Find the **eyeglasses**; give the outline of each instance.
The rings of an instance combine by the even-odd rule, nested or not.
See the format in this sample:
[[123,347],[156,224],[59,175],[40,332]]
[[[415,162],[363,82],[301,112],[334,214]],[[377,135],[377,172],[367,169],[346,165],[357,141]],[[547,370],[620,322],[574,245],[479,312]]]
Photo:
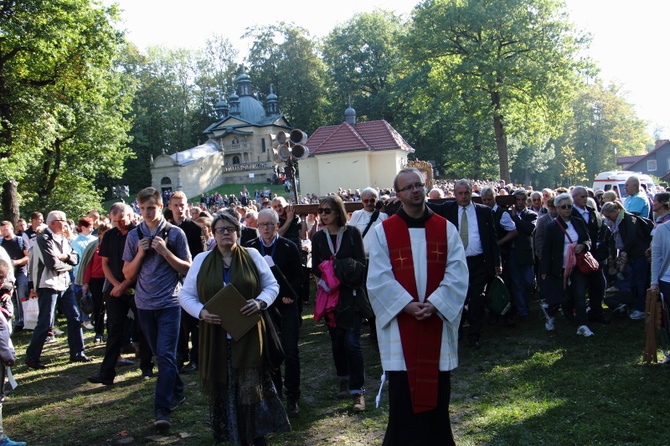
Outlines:
[[572,209],[573,206],[569,204],[565,204],[567,205],[560,205],[559,208],[564,210],[571,209]]
[[416,183],[404,187],[397,190],[396,192],[400,192],[411,191],[415,189],[418,190],[423,190],[425,186],[425,183]]
[[333,211],[333,209],[327,208],[318,208],[317,211],[318,214],[324,214],[328,215],[332,213]]
[[276,223],[271,222],[267,222],[265,223],[258,223],[258,226],[266,227],[269,228],[277,225],[276,224]]
[[235,227],[223,226],[224,227],[219,227],[215,228],[214,232],[218,234],[231,233],[236,233],[237,229]]
[[364,203],[375,203],[376,201],[375,197],[370,199],[366,199],[360,200]]

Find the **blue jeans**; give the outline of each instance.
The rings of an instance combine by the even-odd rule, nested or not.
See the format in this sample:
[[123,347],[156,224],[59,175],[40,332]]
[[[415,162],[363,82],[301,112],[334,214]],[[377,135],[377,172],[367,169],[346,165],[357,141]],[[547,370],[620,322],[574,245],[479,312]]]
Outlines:
[[533,265],[520,265],[516,258],[516,253],[512,250],[509,261],[510,277],[512,281],[513,301],[519,316],[524,318],[528,316],[529,311],[528,307],[533,287],[534,277]]
[[26,352],[26,360],[39,361],[47,335],[52,324],[55,319],[55,312],[56,304],[58,303],[67,320],[68,326],[67,330],[70,359],[84,354],[84,341],[80,316],[72,285],[64,291],[58,291],[47,288],[37,288],[39,310],[38,319],[29,345]]
[[155,394],[155,411],[170,412],[170,407],[173,399],[183,397],[184,385],[179,373],[176,361],[177,345],[180,331],[181,313],[181,306],[175,306],[156,310],[146,310],[138,309],[139,322],[147,341],[157,360],[158,370]]
[[337,327],[328,327],[331,340],[332,352],[338,378],[349,378],[349,389],[351,394],[364,393],[364,363],[362,351],[360,344],[360,335],[362,320],[360,314],[356,314],[353,318],[353,328],[349,329],[344,329]]

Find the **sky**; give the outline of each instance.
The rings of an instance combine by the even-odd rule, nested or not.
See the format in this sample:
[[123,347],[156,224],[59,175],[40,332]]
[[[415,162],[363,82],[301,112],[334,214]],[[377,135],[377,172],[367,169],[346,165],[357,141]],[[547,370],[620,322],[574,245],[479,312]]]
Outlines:
[[[104,4],[117,3],[122,10],[120,27],[126,31],[127,38],[141,49],[160,44],[172,48],[203,48],[206,39],[216,34],[225,36],[242,54],[246,54],[250,42],[240,39],[247,27],[281,22],[292,23],[308,30],[312,36],[321,37],[359,12],[369,12],[381,8],[408,15],[417,2],[413,0],[348,0],[328,1],[286,0],[279,2],[268,0],[256,0],[247,8],[243,0],[235,7],[235,2],[223,0],[104,0]],[[601,70],[600,77],[607,83],[614,82],[622,86],[625,99],[633,105],[639,118],[645,120],[650,136],[658,126],[662,128],[661,138],[670,139],[670,61],[667,51],[670,43],[665,23],[670,15],[670,0],[564,0],[571,20],[578,28],[591,34],[592,42],[588,55],[596,61]],[[277,10],[276,5],[281,5],[283,9]]]

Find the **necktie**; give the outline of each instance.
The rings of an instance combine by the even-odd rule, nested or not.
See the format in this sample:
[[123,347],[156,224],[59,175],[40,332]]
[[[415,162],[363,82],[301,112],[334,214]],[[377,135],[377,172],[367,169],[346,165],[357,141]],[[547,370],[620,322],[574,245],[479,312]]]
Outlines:
[[460,225],[460,235],[464,248],[467,248],[468,244],[468,221],[466,209],[465,207],[462,207],[462,215]]

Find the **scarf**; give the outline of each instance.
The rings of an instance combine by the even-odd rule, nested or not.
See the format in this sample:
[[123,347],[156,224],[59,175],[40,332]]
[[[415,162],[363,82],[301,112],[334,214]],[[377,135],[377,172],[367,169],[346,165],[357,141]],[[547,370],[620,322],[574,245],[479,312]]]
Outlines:
[[[225,388],[227,381],[227,333],[221,326],[207,323],[201,323],[199,331],[200,353],[198,362],[200,379],[205,395],[214,396],[219,388]],[[233,250],[231,266],[230,281],[246,299],[256,298],[260,292],[260,276],[252,258],[244,248],[237,246]],[[256,330],[252,329],[237,342],[231,341],[231,349],[232,367],[237,368],[260,368],[263,362],[262,349],[262,336],[264,325],[261,319]],[[223,258],[221,252],[215,248],[207,256],[203,262],[197,276],[197,289],[200,302],[205,303],[224,287],[223,270]]]
[[[432,212],[424,214],[421,222],[410,218],[400,210],[396,215],[382,222],[388,244],[390,260],[395,278],[414,299],[414,301],[419,301],[415,275],[408,221],[415,227],[419,224],[425,228],[427,249],[426,270],[427,275],[426,298],[436,290],[444,276],[447,260],[446,220]],[[438,383],[443,323],[441,318],[436,315],[421,321],[402,311],[397,317],[414,414],[429,411],[437,408]]]

